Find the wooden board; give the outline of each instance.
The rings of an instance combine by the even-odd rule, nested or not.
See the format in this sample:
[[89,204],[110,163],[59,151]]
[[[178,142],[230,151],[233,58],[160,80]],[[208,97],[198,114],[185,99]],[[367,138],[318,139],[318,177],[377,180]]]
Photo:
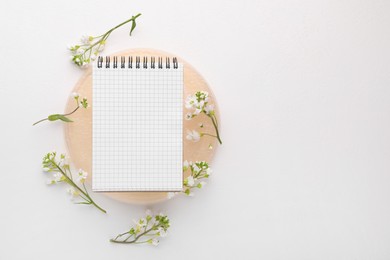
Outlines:
[[[75,122],[64,124],[65,138],[70,159],[77,169],[81,168],[90,173],[87,180],[87,184],[90,185],[92,170],[92,107],[85,109],[80,109],[69,117]],[[187,130],[192,129],[200,130],[199,124],[203,123],[204,127],[202,131],[211,133],[215,132],[212,124],[209,118],[204,115],[201,115],[189,121],[184,119],[183,132],[184,148],[184,156],[183,160],[194,161],[199,161],[203,160],[211,163],[218,144],[216,139],[211,137],[206,136],[202,137],[200,141],[195,143],[185,139]],[[206,82],[194,68],[182,59],[178,57],[179,62],[184,63],[184,97],[193,94],[197,91],[203,90],[208,92],[210,96],[210,103],[214,103],[216,110],[216,115],[219,121],[218,109],[214,95]],[[101,192],[114,199],[124,202],[136,204],[150,204],[160,202],[167,199],[167,192]],[[89,104],[92,105],[92,68],[88,68],[85,73],[78,82],[72,91],[79,93],[81,97],[85,97],[89,100]],[[129,49],[110,56],[136,56],[177,57],[177,56],[161,51],[148,49]],[[76,106],[73,97],[70,96],[66,106],[65,112],[72,111]],[[184,106],[184,113],[183,118],[187,110]],[[210,143],[213,148],[209,148]]]

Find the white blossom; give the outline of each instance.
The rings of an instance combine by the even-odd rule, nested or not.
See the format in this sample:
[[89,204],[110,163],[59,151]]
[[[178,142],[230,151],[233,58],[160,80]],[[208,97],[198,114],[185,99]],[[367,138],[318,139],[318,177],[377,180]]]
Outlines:
[[159,240],[155,238],[153,238],[153,240],[152,238],[150,243],[155,246],[158,246],[159,242]]
[[90,45],[93,39],[93,37],[91,37],[93,36],[83,35],[80,40],[81,43],[85,45]]
[[59,172],[57,172],[53,174],[54,179],[53,180],[57,183],[62,181],[66,178]]
[[189,131],[191,130],[187,131],[187,134],[186,139],[189,140],[196,142],[198,142],[199,141],[201,136],[200,133],[195,130]]
[[79,196],[79,192],[73,187],[69,187],[67,191],[70,195],[72,199],[78,196]]
[[193,172],[196,173],[200,172],[202,170],[195,164],[192,165],[193,169]]
[[62,153],[59,162],[58,160],[58,165],[61,166],[62,166],[66,165],[67,161],[67,159],[65,155],[63,154]]
[[85,171],[81,169],[79,169],[77,179],[80,183],[84,183],[88,175],[89,174]]
[[205,113],[209,115],[210,113],[211,115],[214,111],[214,105],[206,105],[204,109]]
[[48,179],[46,183],[49,185],[54,184],[56,184],[60,182],[65,180],[65,178],[61,173],[57,172],[55,173],[53,173],[53,177],[52,179]]
[[97,50],[97,52],[102,52],[104,50],[105,46],[105,44],[101,44],[101,46],[100,44]]
[[48,179],[46,182],[47,186],[48,185],[56,184],[55,180],[51,179]]
[[137,226],[137,227],[141,228],[145,227],[147,222],[145,218],[142,218],[138,221]]
[[194,176],[191,176],[187,177],[187,185],[191,187],[194,185],[195,181],[193,177]]
[[183,163],[183,171],[186,171],[189,167],[190,165],[188,161],[186,159]]
[[199,115],[202,111],[202,109],[200,108],[196,108],[194,112],[192,113],[195,115]]
[[204,91],[199,91],[192,95],[188,96],[186,99],[185,103],[185,107],[188,109],[192,109],[193,113],[192,117],[198,115],[203,112],[209,115],[211,113],[214,111],[214,105],[212,105],[208,104],[209,98],[208,92]]
[[96,54],[92,54],[90,57],[91,61],[92,61],[96,60],[97,56]]
[[191,113],[187,113],[185,117],[186,120],[191,120],[192,118],[192,114]]
[[197,101],[195,96],[188,96],[186,99],[185,103],[185,107],[188,109],[191,109]]
[[79,48],[75,51],[75,55],[76,54],[82,55],[85,51],[85,48],[79,47],[81,48]]
[[205,100],[203,101],[208,102],[209,98],[209,93],[206,91],[200,91],[200,95],[199,95],[201,100]]
[[171,199],[177,194],[174,192],[168,192],[167,194],[167,198],[170,199]]
[[167,236],[167,232],[161,227],[158,228],[158,233],[160,237],[166,237]]

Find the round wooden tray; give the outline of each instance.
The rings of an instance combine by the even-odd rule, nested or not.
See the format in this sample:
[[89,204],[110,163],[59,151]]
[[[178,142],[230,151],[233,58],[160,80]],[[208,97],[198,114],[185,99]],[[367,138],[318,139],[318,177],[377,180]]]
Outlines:
[[[75,122],[64,124],[65,128],[65,138],[69,155],[76,168],[80,168],[90,173],[86,182],[90,184],[92,172],[92,107],[87,109],[81,109],[69,117]],[[183,130],[184,150],[183,160],[194,161],[199,161],[203,160],[210,163],[218,146],[216,138],[206,136],[202,137],[200,141],[195,143],[185,139],[187,130],[194,129],[200,131],[199,124],[203,123],[204,127],[202,131],[211,133],[215,132],[210,119],[203,114],[190,120],[184,120]],[[210,103],[214,104],[217,118],[219,119],[218,111],[215,97],[206,82],[194,68],[182,59],[178,57],[178,61],[184,64],[184,97],[193,94],[197,91],[208,91],[210,98]],[[150,204],[160,202],[167,199],[167,192],[101,192],[112,198],[123,202],[137,204]],[[86,97],[91,105],[92,103],[92,68],[88,68],[85,73],[74,87],[73,92],[79,93],[81,97]],[[116,53],[110,56],[138,56],[175,57],[175,55],[156,50],[146,49],[131,49]],[[72,111],[76,106],[73,97],[70,96],[66,106],[65,112]],[[184,115],[187,110],[184,106]]]

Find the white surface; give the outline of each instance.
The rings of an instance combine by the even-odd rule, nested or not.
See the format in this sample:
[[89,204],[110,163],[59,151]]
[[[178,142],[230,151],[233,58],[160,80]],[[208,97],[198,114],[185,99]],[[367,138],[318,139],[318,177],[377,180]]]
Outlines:
[[93,98],[92,102],[93,116],[93,141],[92,190],[97,191],[181,191],[183,187],[183,96],[183,64],[179,65],[177,69],[163,68],[143,67],[144,63],[142,61],[140,68],[135,68],[135,60],[132,68],[111,67],[106,69],[105,66],[98,68],[95,62],[93,69]]
[[[341,0],[319,1],[300,0],[286,1],[112,1],[24,1],[0,2],[1,34],[0,116],[2,124],[0,140],[1,177],[1,259],[24,259],[34,256],[43,259],[186,259],[365,259],[390,259],[390,101],[390,1]],[[169,51],[184,58],[197,68],[212,86],[220,104],[223,144],[213,164],[214,172],[209,184],[193,198],[182,197],[153,207],[169,214],[172,224],[169,236],[156,248],[145,246],[136,247],[110,244],[108,239],[129,227],[132,218],[138,218],[146,207],[130,206],[96,195],[96,200],[110,212],[106,216],[94,208],[71,204],[62,187],[46,187],[44,174],[40,172],[41,157],[51,149],[64,150],[61,123],[44,124],[31,128],[31,123],[45,115],[63,110],[67,96],[82,73],[68,61],[67,43],[74,43],[84,33],[98,34],[138,12],[142,13],[133,37],[128,37],[128,27],[111,34],[105,54],[131,47],[150,47]]]

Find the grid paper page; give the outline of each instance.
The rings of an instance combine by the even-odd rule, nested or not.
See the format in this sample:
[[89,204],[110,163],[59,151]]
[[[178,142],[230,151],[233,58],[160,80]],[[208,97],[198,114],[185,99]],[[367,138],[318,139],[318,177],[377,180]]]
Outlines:
[[177,69],[172,68],[133,68],[111,68],[98,68],[95,62],[93,69],[93,144],[92,187],[94,191],[182,191],[183,176],[182,172],[183,148],[182,132],[183,116],[183,65],[179,63]]

